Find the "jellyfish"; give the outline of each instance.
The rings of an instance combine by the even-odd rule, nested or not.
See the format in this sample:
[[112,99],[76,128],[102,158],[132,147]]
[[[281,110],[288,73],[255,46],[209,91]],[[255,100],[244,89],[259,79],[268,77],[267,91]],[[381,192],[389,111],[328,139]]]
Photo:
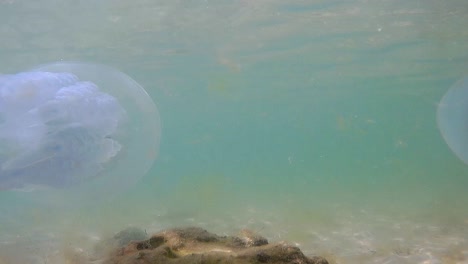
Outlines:
[[144,89],[130,77],[119,71],[103,65],[71,62],[60,62],[40,66],[24,73],[0,75],[0,190],[17,190],[31,186],[39,186],[58,189],[76,188],[76,186],[89,185],[88,189],[122,187],[135,182],[148,172],[157,156],[161,131],[159,114],[155,104]]
[[468,164],[468,76],[458,81],[455,85],[448,90],[439,103],[437,111],[437,123],[440,131],[447,144],[457,157],[466,164]]

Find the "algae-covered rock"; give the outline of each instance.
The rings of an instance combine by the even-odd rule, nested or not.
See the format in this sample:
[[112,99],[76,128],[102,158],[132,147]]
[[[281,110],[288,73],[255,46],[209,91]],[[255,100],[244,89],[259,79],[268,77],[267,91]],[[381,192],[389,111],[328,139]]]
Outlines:
[[203,229],[194,227],[184,228],[171,229],[160,232],[145,240],[131,242],[127,245],[116,250],[105,260],[104,264],[135,264],[140,263],[163,264],[209,264],[213,263],[224,264],[247,264],[260,263],[283,264],[328,264],[326,259],[319,257],[306,257],[299,248],[283,243],[269,244],[265,238],[249,230],[242,230],[238,236],[220,236],[211,233]]

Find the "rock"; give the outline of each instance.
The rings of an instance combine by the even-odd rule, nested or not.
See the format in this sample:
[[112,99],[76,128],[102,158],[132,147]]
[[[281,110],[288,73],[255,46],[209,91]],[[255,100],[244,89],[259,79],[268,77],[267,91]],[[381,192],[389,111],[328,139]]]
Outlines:
[[[94,248],[89,255],[91,261],[99,260],[106,257],[110,253],[108,252],[113,252],[116,248],[120,248],[126,246],[133,241],[141,241],[149,238],[146,231],[135,227],[129,227],[125,229],[110,237],[104,238],[100,242],[96,244]],[[84,261],[79,263],[85,263]]]
[[145,240],[131,242],[127,245],[116,250],[103,262],[106,264],[135,264],[140,263],[163,264],[208,264],[212,263],[225,264],[247,264],[260,263],[283,264],[328,264],[326,259],[319,257],[308,258],[296,247],[283,243],[269,244],[265,238],[249,230],[242,230],[239,236],[219,236],[211,233],[203,229],[194,227],[179,229],[171,229],[160,232]]
[[148,238],[148,236],[144,230],[134,227],[130,227],[121,231],[113,236],[112,240],[120,247],[127,245],[129,242],[134,241],[140,241]]

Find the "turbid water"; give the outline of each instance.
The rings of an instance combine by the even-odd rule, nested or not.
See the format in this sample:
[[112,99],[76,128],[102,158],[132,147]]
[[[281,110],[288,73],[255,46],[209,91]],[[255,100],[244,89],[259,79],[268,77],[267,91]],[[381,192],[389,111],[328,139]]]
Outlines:
[[[50,0],[28,1],[4,0],[0,2],[0,73],[12,74],[55,61],[83,61],[108,65],[128,74],[147,90],[159,109],[162,127],[159,156],[152,168],[136,185],[130,186],[112,199],[63,190],[22,192],[0,191],[0,263],[65,263],[77,254],[86,255],[101,238],[130,226],[137,226],[152,232],[175,226],[197,225],[219,234],[232,234],[245,227],[258,231],[272,241],[282,240],[298,244],[306,254],[327,256],[331,263],[468,263],[468,167],[452,152],[439,131],[436,120],[437,107],[444,94],[468,73],[468,4],[465,0],[365,1],[218,1],[88,1]],[[110,183],[104,193],[114,188]]]

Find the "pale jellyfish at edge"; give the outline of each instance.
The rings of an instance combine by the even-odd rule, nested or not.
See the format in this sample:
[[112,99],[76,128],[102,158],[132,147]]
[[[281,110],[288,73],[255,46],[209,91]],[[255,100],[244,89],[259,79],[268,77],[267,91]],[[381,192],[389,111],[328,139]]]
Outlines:
[[468,164],[468,75],[457,82],[457,83],[448,90],[439,103],[437,111],[437,123],[443,137],[450,148],[456,155],[461,160],[466,164]]

